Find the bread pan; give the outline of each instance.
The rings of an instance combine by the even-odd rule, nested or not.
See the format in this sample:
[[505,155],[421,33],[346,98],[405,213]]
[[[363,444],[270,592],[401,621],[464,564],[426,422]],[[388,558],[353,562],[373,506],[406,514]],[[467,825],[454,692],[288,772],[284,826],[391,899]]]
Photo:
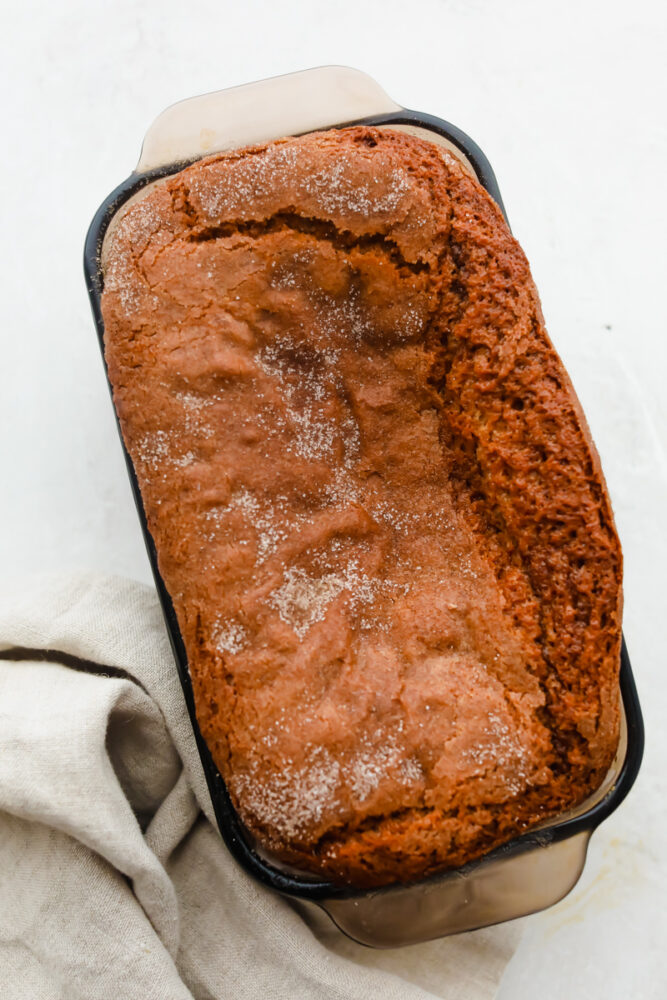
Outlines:
[[[347,936],[371,947],[390,947],[411,944],[516,918],[549,907],[572,889],[583,870],[589,840],[596,827],[622,802],[636,778],[643,751],[643,723],[627,650],[623,643],[620,673],[622,707],[620,744],[610,771],[599,789],[580,806],[509,842],[475,862],[408,885],[396,885],[369,891],[333,883],[281,867],[257,849],[234,809],[224,783],[198,730],[186,653],[171,599],[159,572],[155,549],[147,524],[133,463],[123,445],[128,471],[155,580],[220,833],[231,854],[255,880],[295,901],[306,917],[316,921],[323,910]],[[104,351],[104,329],[100,306],[103,283],[102,253],[108,228],[118,210],[154,182],[211,153],[316,130],[362,124],[405,130],[446,148],[477,178],[504,211],[495,176],[485,155],[467,135],[446,121],[401,107],[389,98],[374,80],[359,71],[343,67],[321,67],[186,100],[166,109],[147,131],[137,169],[104,200],[94,217],[86,239],[84,258],[85,276],[100,345]]]

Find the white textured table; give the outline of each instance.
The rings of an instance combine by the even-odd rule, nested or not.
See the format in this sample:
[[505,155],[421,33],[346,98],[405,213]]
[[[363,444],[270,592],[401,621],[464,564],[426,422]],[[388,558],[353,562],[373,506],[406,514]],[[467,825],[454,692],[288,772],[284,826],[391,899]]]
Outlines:
[[134,167],[145,127],[164,106],[186,96],[327,62],[353,65],[372,74],[399,102],[452,120],[479,141],[494,165],[512,224],[531,261],[551,334],[573,378],[603,459],[626,556],[625,630],[644,708],[648,734],[645,764],[632,796],[595,836],[584,878],[570,897],[548,912],[524,921],[524,939],[499,988],[502,999],[665,998],[667,985],[661,930],[666,873],[667,676],[662,668],[667,602],[665,596],[667,481],[666,319],[664,310],[667,142],[664,107],[667,7],[649,0],[539,4],[525,0],[420,0],[409,5],[395,0],[285,3],[148,0],[107,4],[69,0],[15,6],[0,38],[5,105],[1,258],[3,390],[0,399],[4,475],[0,484],[2,573],[9,574],[82,566],[150,580],[149,570],[123,465],[79,262],[87,223],[101,200]]

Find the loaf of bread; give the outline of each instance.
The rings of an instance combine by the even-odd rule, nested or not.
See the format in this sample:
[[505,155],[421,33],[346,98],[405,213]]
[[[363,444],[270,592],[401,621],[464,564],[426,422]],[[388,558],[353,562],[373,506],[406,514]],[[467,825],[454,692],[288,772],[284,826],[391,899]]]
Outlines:
[[291,138],[202,160],[145,190],[117,216],[105,246],[103,309],[106,359],[124,439],[136,471],[162,577],[173,600],[188,657],[199,725],[251,840],[278,861],[359,888],[409,882],[468,861],[581,802],[603,781],[618,743],[621,555],[600,465],[572,386],[547,336],[530,271],[497,206],[456,157],[398,129],[357,127]]

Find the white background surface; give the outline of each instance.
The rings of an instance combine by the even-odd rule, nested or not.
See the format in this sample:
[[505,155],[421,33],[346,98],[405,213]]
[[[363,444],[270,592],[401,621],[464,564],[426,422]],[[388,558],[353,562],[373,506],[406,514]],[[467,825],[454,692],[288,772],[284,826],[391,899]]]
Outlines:
[[645,713],[648,735],[645,765],[630,798],[594,837],[585,876],[570,897],[547,913],[526,920],[524,939],[499,988],[502,1000],[667,997],[663,895],[667,885],[667,797],[663,777],[667,760],[667,685],[664,661],[667,479],[667,397],[663,390],[667,358],[665,178],[667,163],[665,60],[667,9],[661,2],[486,0],[345,0],[306,3],[145,0],[141,3],[70,0],[5,6],[0,57],[3,80],[2,235],[0,242],[2,374],[0,425],[4,474],[0,486],[2,574],[83,567],[151,579],[123,463],[80,268],[85,230],[99,202],[133,169],[148,124],[168,104],[188,96],[319,64],[344,63],[370,72],[398,102],[451,120],[477,139],[495,168],[513,228],[529,257],[553,340],[569,368],[602,456],[625,552],[625,630]]

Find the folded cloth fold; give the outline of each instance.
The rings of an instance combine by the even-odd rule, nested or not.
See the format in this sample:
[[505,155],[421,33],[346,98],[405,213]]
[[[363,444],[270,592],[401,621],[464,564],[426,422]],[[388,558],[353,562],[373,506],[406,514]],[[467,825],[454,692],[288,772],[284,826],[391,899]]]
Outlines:
[[234,862],[220,839],[155,590],[132,581],[89,574],[34,578],[0,592],[0,973],[3,998],[24,1000],[235,998],[303,999],[381,997],[385,1000],[436,997],[471,1000],[492,997],[520,935],[520,926],[513,924],[389,952],[375,952],[352,943],[331,926],[309,927],[289,902],[253,882]]

